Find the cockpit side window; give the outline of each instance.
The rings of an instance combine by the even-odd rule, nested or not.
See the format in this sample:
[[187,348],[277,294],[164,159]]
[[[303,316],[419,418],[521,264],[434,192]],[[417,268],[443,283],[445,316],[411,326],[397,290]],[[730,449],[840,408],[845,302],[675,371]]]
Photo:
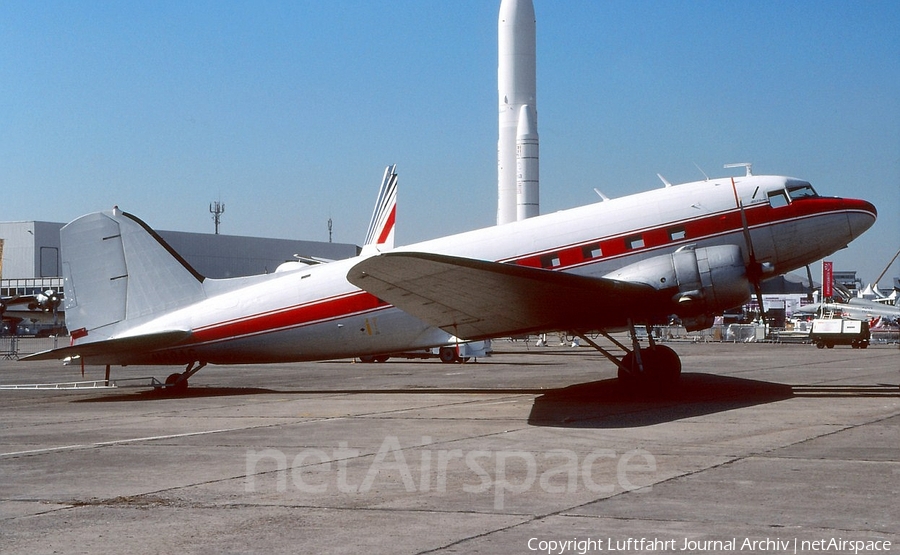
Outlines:
[[772,191],[768,193],[768,197],[769,203],[772,208],[777,208],[789,205],[789,203],[786,190],[781,189],[780,190]]
[[794,185],[787,188],[791,200],[797,200],[803,198],[811,198],[818,197],[818,195],[811,185],[807,183],[804,184]]

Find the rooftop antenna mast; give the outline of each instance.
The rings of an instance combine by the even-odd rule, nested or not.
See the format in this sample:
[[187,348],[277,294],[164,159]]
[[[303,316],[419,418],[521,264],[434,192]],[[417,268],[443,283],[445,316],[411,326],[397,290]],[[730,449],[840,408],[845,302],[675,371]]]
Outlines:
[[215,234],[218,235],[221,216],[225,211],[225,204],[219,201],[214,201],[216,202],[210,203],[209,210],[210,213],[213,214],[213,218],[215,227]]

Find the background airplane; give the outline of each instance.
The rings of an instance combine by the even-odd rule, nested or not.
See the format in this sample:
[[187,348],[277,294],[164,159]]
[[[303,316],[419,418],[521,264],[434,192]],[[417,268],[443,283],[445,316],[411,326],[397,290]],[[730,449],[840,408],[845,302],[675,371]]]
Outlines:
[[[61,230],[61,253],[67,288],[65,305],[72,345],[26,357],[30,360],[79,356],[87,364],[184,364],[185,372],[170,375],[167,383],[178,388],[207,363],[254,363],[317,360],[371,355],[438,346],[452,337],[475,339],[565,329],[596,347],[618,366],[620,375],[648,386],[675,382],[682,365],[674,351],[663,345],[640,346],[634,328],[680,317],[688,329],[709,328],[716,313],[743,304],[759,279],[800,268],[847,245],[875,222],[877,209],[867,201],[819,196],[808,182],[788,177],[750,175],[702,181],[673,186],[380,252],[376,247],[358,257],[273,274],[218,280],[201,277],[142,221],[118,209],[85,215]],[[602,349],[587,337],[590,332],[606,333],[629,329],[632,340],[623,357]]]
[[[395,164],[386,167],[363,245],[363,249],[389,249],[394,247],[394,231],[396,214],[397,192],[398,177]],[[281,272],[303,268],[310,265],[325,263],[334,261],[313,257],[308,257],[295,254],[295,260],[282,263],[276,268],[276,272]]]
[[0,321],[6,324],[11,334],[15,334],[18,324],[25,320],[36,322],[49,321],[58,326],[58,310],[63,298],[62,293],[49,289],[42,292],[28,295],[17,295],[0,298]]
[[810,304],[799,308],[796,312],[810,316],[826,317],[830,314],[836,317],[843,317],[861,320],[870,320],[880,317],[892,322],[900,319],[900,307],[859,298],[852,298],[845,302],[827,302]]

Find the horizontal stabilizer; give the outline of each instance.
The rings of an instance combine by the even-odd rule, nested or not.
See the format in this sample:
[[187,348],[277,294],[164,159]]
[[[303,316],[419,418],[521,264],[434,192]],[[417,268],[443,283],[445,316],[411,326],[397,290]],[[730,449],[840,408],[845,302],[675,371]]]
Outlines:
[[625,315],[637,317],[649,309],[656,300],[655,290],[648,285],[601,278],[594,278],[516,265],[425,253],[405,252],[390,252],[368,258],[355,265],[346,276],[350,282],[385,301],[429,323],[464,339],[477,339],[540,331],[567,330],[589,330],[625,325]]
[[173,330],[149,334],[109,339],[54,349],[33,354],[21,358],[21,360],[49,360],[80,357],[90,363],[105,364],[127,364],[132,353],[140,353],[144,356],[147,351],[173,346],[187,340],[191,335],[191,331],[179,330]]

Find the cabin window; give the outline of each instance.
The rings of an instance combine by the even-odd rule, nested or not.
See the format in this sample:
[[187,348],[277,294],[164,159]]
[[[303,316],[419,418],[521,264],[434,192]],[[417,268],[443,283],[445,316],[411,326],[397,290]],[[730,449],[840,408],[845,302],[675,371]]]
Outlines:
[[635,235],[637,236],[632,236],[625,239],[625,245],[628,250],[633,250],[645,247],[645,243],[642,235]]
[[805,183],[803,184],[788,187],[788,193],[792,201],[802,198],[814,198],[819,196],[809,183]]
[[670,228],[668,232],[670,241],[677,241],[682,240],[686,238],[686,231],[684,227],[680,226],[675,228]]
[[560,259],[558,254],[549,254],[541,257],[541,266],[544,268],[554,268],[560,266]]
[[602,251],[600,245],[597,243],[589,245],[582,246],[582,254],[584,259],[591,259],[600,258],[602,255]]
[[769,204],[773,208],[777,208],[789,205],[789,202],[787,196],[786,191],[782,190],[779,190],[768,193]]

